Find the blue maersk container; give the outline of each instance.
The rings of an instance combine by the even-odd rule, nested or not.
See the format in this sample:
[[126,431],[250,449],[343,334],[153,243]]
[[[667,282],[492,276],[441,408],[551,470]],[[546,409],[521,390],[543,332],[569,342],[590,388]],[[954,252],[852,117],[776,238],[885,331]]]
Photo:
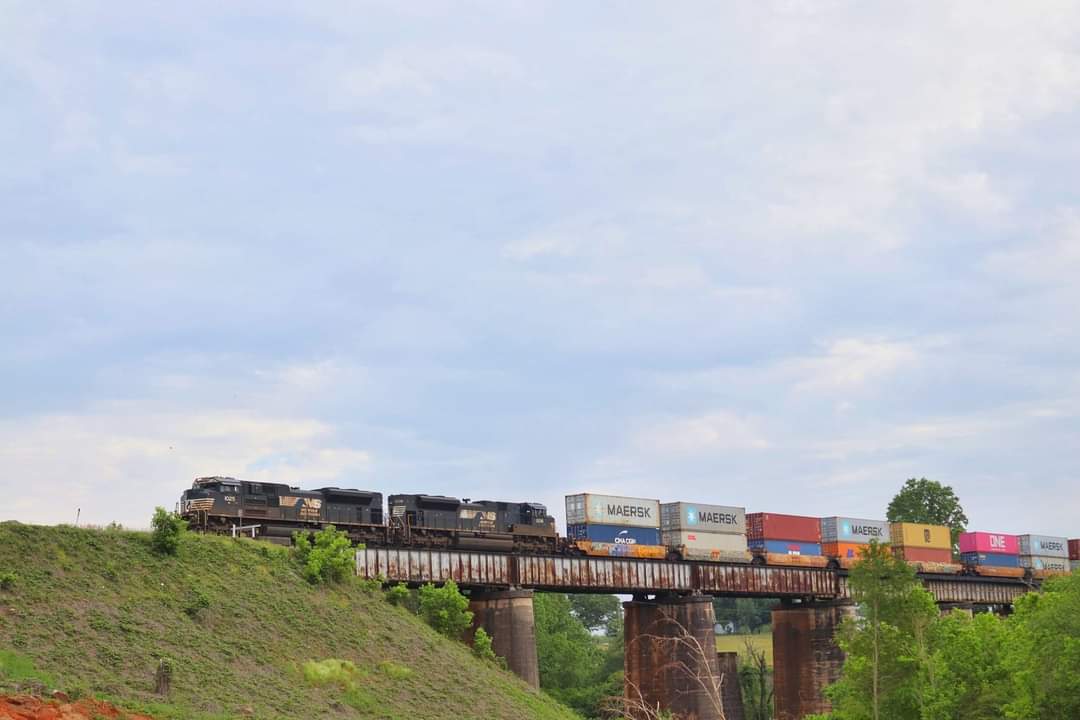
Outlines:
[[818,556],[822,555],[821,544],[786,540],[755,539],[749,540],[748,545],[751,550],[756,550],[771,553],[810,556]]
[[646,528],[599,524],[574,524],[567,526],[567,537],[573,540],[588,540],[594,542],[634,545],[661,545],[660,532],[658,528]]
[[1020,567],[1019,558],[1017,555],[994,553],[984,553],[970,552],[961,554],[961,561],[966,565],[983,565],[993,567],[1006,567],[1011,568]]

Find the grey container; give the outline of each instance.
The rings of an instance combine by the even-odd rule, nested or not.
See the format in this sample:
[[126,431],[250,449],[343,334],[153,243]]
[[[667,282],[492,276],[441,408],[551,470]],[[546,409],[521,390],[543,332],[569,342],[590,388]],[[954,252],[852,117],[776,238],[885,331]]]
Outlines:
[[1045,557],[1025,555],[1021,555],[1019,559],[1019,563],[1021,567],[1037,570],[1046,570],[1063,572],[1067,572],[1071,569],[1068,558],[1052,557]]
[[625,527],[659,528],[660,524],[658,500],[586,493],[565,496],[566,518],[567,526],[585,524],[619,525]]
[[693,531],[732,534],[746,534],[746,515],[744,507],[722,506],[684,502],[662,503],[660,507],[661,531]]
[[858,543],[867,544],[875,540],[880,543],[888,543],[890,539],[890,532],[889,523],[884,520],[875,520],[834,516],[821,519],[821,543],[828,543],[836,542],[845,543]]
[[1068,542],[1067,538],[1029,534],[1019,536],[1019,555],[1061,558],[1069,558]]

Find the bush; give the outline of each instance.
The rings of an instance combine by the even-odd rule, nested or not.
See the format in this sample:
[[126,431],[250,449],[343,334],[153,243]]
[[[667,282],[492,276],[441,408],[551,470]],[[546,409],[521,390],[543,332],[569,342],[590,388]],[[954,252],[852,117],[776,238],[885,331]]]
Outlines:
[[0,590],[8,591],[14,587],[17,581],[17,575],[12,571],[6,571],[4,572],[0,572]]
[[293,538],[298,559],[301,564],[304,577],[312,584],[338,582],[342,582],[353,573],[354,563],[354,552],[347,533],[337,530],[332,524],[315,533],[313,543],[309,534],[300,532],[294,533]]
[[386,599],[390,604],[398,606],[406,606],[410,598],[411,593],[405,583],[399,582],[398,584],[389,588],[386,592]]
[[363,677],[363,673],[350,661],[331,658],[319,662],[311,661],[304,663],[302,670],[304,677],[310,684],[318,686],[330,685],[339,687],[343,692],[343,699],[346,704],[371,717],[378,706],[377,698],[360,686],[359,682]]
[[471,625],[473,614],[468,608],[468,599],[461,594],[453,580],[448,580],[444,586],[438,588],[429,582],[419,589],[419,613],[424,620],[438,632],[453,639],[460,639],[467,628]]
[[197,618],[202,611],[208,609],[211,604],[209,597],[197,588],[193,588],[188,594],[184,606],[184,611],[189,617],[193,619]]
[[185,532],[187,525],[185,520],[159,506],[155,510],[151,523],[152,527],[152,547],[161,554],[174,555],[178,550],[181,536]]
[[479,627],[476,631],[473,641],[472,651],[475,656],[481,659],[496,662],[496,656],[493,649],[492,638],[483,627]]

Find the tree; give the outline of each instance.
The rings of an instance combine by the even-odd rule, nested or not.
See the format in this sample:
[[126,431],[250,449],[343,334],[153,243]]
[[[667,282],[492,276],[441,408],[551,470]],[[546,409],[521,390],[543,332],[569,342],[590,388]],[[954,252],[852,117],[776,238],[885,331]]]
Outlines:
[[171,555],[176,554],[179,547],[181,537],[187,527],[187,522],[175,514],[168,512],[165,508],[158,506],[155,510],[151,523],[152,527],[151,545],[159,553]]
[[568,596],[570,604],[570,612],[588,629],[593,632],[603,629],[607,634],[610,630],[614,619],[621,619],[621,602],[618,597],[611,595],[583,594],[572,594]]
[[859,605],[862,617],[859,621],[845,620],[838,634],[838,642],[846,657],[842,678],[827,691],[834,707],[832,717],[837,720],[919,720],[922,714],[920,659],[926,657],[927,631],[938,615],[934,599],[917,581],[914,569],[907,563],[894,557],[887,546],[873,542],[863,550],[859,561],[850,569],[849,582],[853,598]]
[[352,574],[354,566],[354,552],[348,534],[343,531],[339,531],[331,524],[315,533],[313,543],[309,533],[297,532],[293,534],[296,555],[301,564],[304,577],[312,584],[336,582],[340,582]]
[[948,526],[951,530],[952,542],[955,551],[960,533],[965,531],[968,521],[959,500],[951,486],[944,486],[938,482],[924,478],[910,478],[889,504],[887,511],[887,519],[891,522],[908,522]]
[[419,588],[419,614],[427,623],[440,633],[455,640],[459,640],[467,628],[471,626],[473,614],[468,608],[469,600],[461,594],[454,580],[447,580],[443,587],[436,587],[430,582]]

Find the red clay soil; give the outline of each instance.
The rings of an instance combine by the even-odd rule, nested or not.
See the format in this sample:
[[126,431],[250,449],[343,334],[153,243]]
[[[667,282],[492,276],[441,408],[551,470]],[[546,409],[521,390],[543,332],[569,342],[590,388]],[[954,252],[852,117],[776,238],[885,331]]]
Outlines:
[[149,716],[126,713],[108,704],[92,700],[79,700],[75,702],[64,702],[29,696],[0,696],[0,720],[97,720],[101,718],[115,718],[121,720],[153,720]]

